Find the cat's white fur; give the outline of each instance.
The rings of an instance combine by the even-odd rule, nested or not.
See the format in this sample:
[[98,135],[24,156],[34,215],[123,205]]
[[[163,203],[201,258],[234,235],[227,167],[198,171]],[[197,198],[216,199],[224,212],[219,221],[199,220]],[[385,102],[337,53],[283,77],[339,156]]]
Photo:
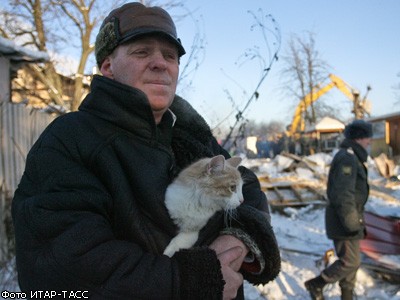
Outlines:
[[206,224],[211,217],[215,213],[220,210],[228,210],[233,209],[240,205],[243,201],[242,188],[243,182],[240,173],[237,168],[241,161],[241,157],[233,157],[226,160],[221,154],[212,158],[201,159],[183,170],[167,189],[165,199],[165,204],[172,219],[179,229],[178,233],[171,241],[163,253],[170,257],[178,250],[190,248],[197,241],[199,232]]

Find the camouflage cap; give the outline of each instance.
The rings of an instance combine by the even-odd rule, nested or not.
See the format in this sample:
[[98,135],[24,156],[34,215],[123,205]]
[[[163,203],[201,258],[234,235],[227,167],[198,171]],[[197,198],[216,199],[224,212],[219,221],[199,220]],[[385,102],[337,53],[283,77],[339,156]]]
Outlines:
[[99,67],[107,56],[111,54],[118,45],[142,36],[152,34],[160,34],[166,37],[174,43],[178,49],[179,56],[185,55],[185,50],[182,45],[180,40],[177,36],[176,27],[170,15],[165,10],[160,7],[147,7],[140,3],[136,2],[132,2],[124,5],[110,12],[103,22],[101,26],[95,42],[95,54],[97,63]]

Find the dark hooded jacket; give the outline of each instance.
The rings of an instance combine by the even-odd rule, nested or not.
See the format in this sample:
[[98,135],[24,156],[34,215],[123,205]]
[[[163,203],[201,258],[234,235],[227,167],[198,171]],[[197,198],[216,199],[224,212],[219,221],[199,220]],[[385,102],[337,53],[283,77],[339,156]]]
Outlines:
[[[217,143],[206,123],[185,100],[177,97],[159,125],[155,124],[152,112],[145,94],[138,90],[101,76],[95,76],[92,83],[91,92],[83,102],[78,111],[59,117],[46,129],[28,154],[26,169],[13,199],[12,212],[15,229],[18,277],[21,289],[25,292],[40,290],[55,291],[88,291],[85,295],[93,299],[221,299],[224,283],[216,253],[206,246],[219,235],[225,224],[221,213],[214,216],[201,232],[195,247],[177,252],[171,259],[161,254],[176,232],[176,228],[169,216],[164,204],[164,194],[168,185],[180,170],[198,158],[220,154],[229,156]],[[280,256],[273,231],[268,220],[269,215],[266,199],[254,174],[241,166],[241,171],[246,180],[243,190],[245,201],[237,210],[235,218],[229,225],[247,234],[260,250],[265,261],[262,270],[258,273],[244,265],[243,270],[244,277],[252,283],[265,283],[275,278],[280,270]]]
[[369,193],[368,176],[367,169],[364,164],[367,160],[368,154],[366,150],[359,144],[353,140],[349,139],[345,139],[341,145],[341,148],[335,156],[331,164],[328,180],[327,193],[329,202],[326,211],[326,228],[327,236],[331,239],[361,239],[365,237],[364,212],[364,207],[367,201]]

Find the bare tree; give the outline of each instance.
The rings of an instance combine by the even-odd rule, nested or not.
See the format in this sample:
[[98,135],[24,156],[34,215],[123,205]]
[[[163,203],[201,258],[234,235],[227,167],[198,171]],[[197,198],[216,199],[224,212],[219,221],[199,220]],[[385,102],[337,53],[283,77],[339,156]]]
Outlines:
[[283,123],[279,121],[261,122],[249,121],[247,125],[248,134],[256,136],[265,136],[271,139],[273,139],[279,136],[285,131],[285,127]]
[[[97,0],[11,0],[9,10],[0,13],[0,34],[8,39],[17,41],[20,45],[33,48],[32,49],[49,53],[51,60],[40,65],[32,64],[25,68],[27,78],[31,82],[39,82],[41,87],[36,94],[34,89],[24,90],[24,86],[28,86],[28,81],[19,86],[20,92],[30,96],[35,93],[35,97],[46,104],[55,104],[60,108],[60,112],[76,110],[80,104],[87,91],[84,87],[85,72],[88,63],[94,51],[94,38],[101,21],[110,10],[128,1],[125,0],[102,1]],[[198,63],[201,59],[202,39],[198,34],[196,41],[198,47],[192,47],[189,53],[191,60],[184,66],[184,70],[189,73],[197,69]],[[185,7],[182,1],[171,0],[161,5],[167,9],[181,8],[184,12],[176,18],[185,18],[191,14]],[[64,65],[63,60],[68,56],[72,56],[77,61],[75,69],[70,70],[70,75],[59,71]],[[66,86],[62,83],[65,78],[61,73],[67,75],[70,89],[66,90]],[[140,1],[147,5],[154,5],[156,1]],[[48,93],[43,97],[43,91]],[[185,71],[180,76],[185,76]]]
[[[237,139],[244,136],[244,132],[246,131],[246,124],[249,120],[245,118],[245,114],[252,103],[260,97],[259,90],[270,71],[274,62],[278,60],[278,55],[281,44],[281,34],[278,24],[271,14],[265,14],[259,8],[258,15],[250,11],[248,12],[254,17],[254,23],[251,28],[251,30],[257,29],[260,31],[264,45],[256,45],[255,47],[247,49],[240,59],[242,60],[241,64],[251,61],[258,61],[260,68],[260,78],[256,85],[249,95],[243,107],[238,105],[236,100],[231,95],[228,90],[225,90],[232,104],[233,110],[218,125],[217,123],[216,128],[226,121],[235,113],[235,120],[229,131],[224,139],[222,146],[228,148],[235,144]],[[248,93],[243,88],[243,95],[248,95]]]
[[[287,52],[283,57],[283,59],[285,66],[282,70],[281,75],[285,80],[284,89],[288,95],[295,98],[297,103],[304,100],[303,120],[309,124],[314,124],[318,118],[317,104],[311,103],[308,108],[305,102],[305,100],[308,94],[312,100],[315,88],[320,83],[324,81],[328,76],[330,67],[325,61],[320,58],[320,54],[316,49],[314,35],[309,31],[305,37],[300,37],[294,34],[290,39]],[[321,112],[326,111],[326,106],[320,102]]]
[[[60,107],[69,110],[75,110],[83,97],[83,75],[89,55],[93,52],[93,45],[90,38],[94,27],[98,24],[102,14],[98,14],[95,6],[96,0],[85,1],[74,0],[68,1],[62,0],[58,1],[52,0],[37,0],[21,1],[15,0],[10,2],[11,9],[4,13],[3,35],[7,38],[18,41],[22,45],[39,51],[48,52],[51,58],[49,62],[40,65],[34,64],[27,66],[25,70],[33,80],[40,82],[48,93],[48,97],[37,96],[44,101],[56,104]],[[72,51],[80,50],[76,55],[78,62],[74,75],[73,92],[68,108],[65,100],[61,74],[57,71],[57,67],[60,63],[57,59],[57,53],[63,48],[68,48]],[[76,40],[80,45],[73,45]]]

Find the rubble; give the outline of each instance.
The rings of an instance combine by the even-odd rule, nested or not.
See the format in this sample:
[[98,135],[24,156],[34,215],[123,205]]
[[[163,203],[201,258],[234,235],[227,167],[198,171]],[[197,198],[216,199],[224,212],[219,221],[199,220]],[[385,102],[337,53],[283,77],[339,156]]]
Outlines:
[[[243,164],[253,170],[259,178],[262,190],[265,192],[272,211],[278,211],[287,216],[287,209],[306,207],[320,207],[326,205],[327,201],[326,192],[326,184],[330,166],[334,154],[318,153],[310,156],[302,157],[287,153],[282,153],[271,159],[244,159]],[[391,210],[387,215],[381,216],[372,211],[366,212],[367,228],[372,232],[363,242],[361,247],[364,256],[363,263],[365,267],[380,273],[387,278],[400,281],[400,267],[387,262],[387,249],[391,250],[390,254],[400,258],[400,213],[394,216],[395,210]],[[367,163],[370,188],[370,198],[377,199],[388,204],[400,204],[400,183],[399,166],[383,154],[375,158],[369,157]],[[285,247],[284,251],[291,251]],[[381,227],[384,223],[387,227]]]

